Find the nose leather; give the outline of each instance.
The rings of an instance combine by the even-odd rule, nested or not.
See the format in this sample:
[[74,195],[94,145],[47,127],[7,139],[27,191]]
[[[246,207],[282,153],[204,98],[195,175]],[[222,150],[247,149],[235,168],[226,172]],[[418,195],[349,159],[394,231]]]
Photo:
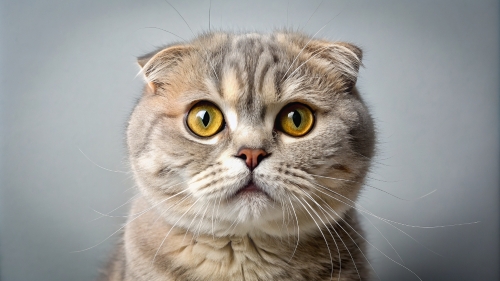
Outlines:
[[244,160],[248,168],[251,170],[255,169],[262,160],[268,155],[263,149],[259,149],[243,148],[244,149],[240,149],[236,156],[236,157],[240,158]]

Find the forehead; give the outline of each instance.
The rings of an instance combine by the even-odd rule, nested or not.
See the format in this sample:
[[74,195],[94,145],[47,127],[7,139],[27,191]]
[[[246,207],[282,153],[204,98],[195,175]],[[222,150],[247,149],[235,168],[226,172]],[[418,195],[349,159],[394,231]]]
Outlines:
[[[311,71],[307,70],[309,62],[303,57],[298,57],[300,50],[297,46],[291,44],[285,44],[274,35],[250,34],[231,35],[225,34],[213,34],[204,38],[202,37],[193,43],[198,46],[199,52],[195,55],[197,62],[188,62],[193,68],[192,75],[197,75],[198,86],[203,85],[203,87],[194,89],[186,85],[193,90],[182,93],[178,92],[180,99],[186,99],[192,101],[207,99],[216,103],[222,107],[229,107],[250,122],[254,120],[263,118],[269,108],[278,107],[290,102],[303,102],[320,109],[323,105],[318,103],[325,99],[317,97],[324,94],[317,90],[321,87],[309,81],[314,78]],[[286,77],[291,73],[295,73],[294,77]]]
[[282,55],[279,50],[267,36],[249,34],[236,36],[227,43],[227,51],[223,59],[219,63],[220,77],[216,83],[219,93],[224,100],[229,103],[240,113],[251,119],[259,116],[263,116],[267,105],[275,103],[280,99],[280,77],[283,60]]

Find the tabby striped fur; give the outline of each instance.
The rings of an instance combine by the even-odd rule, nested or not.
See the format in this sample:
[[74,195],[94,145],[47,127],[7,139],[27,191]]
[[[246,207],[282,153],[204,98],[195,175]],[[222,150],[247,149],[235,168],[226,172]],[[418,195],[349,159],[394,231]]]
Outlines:
[[[142,97],[131,116],[127,134],[130,161],[141,197],[134,201],[120,246],[102,280],[338,280],[366,280],[370,275],[363,252],[365,243],[352,206],[358,195],[369,167],[374,148],[374,130],[372,120],[355,86],[361,61],[361,50],[352,44],[315,39],[296,32],[278,31],[271,34],[214,32],[202,35],[192,41],[170,45],[138,59],[147,83]],[[190,133],[185,123],[185,117],[191,106],[201,100],[211,101],[223,112],[226,124],[224,129],[213,137],[201,138]],[[315,127],[306,135],[297,139],[275,129],[275,117],[283,107],[293,101],[308,105],[315,113]],[[252,171],[235,155],[243,147],[265,150],[268,156]],[[235,196],[236,192],[252,179],[268,196]]]

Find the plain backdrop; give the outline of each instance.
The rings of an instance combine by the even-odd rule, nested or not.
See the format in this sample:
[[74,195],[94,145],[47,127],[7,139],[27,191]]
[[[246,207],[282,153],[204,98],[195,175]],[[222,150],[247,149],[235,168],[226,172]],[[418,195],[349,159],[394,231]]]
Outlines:
[[[373,245],[368,251],[373,267],[381,280],[421,280],[499,280],[499,28],[499,1],[297,1],[208,1],[170,1],[191,28],[165,0],[132,1],[2,0],[0,4],[0,178],[1,182],[0,245],[0,276],[2,281],[21,280],[94,280],[115,240],[115,236],[108,237],[121,227],[127,212],[127,204],[111,213],[117,218],[99,218],[98,212],[107,213],[122,205],[135,194],[133,181],[127,163],[124,135],[127,119],[140,93],[143,83],[134,58],[165,44],[190,38],[209,29],[209,17],[213,29],[268,32],[276,28],[287,27],[313,34],[323,28],[316,37],[353,42],[364,49],[364,67],[360,72],[358,87],[371,108],[378,130],[378,153],[359,203],[377,216],[411,226],[384,222],[372,216],[362,218],[367,238]],[[445,226],[475,222],[471,225]],[[431,195],[417,199],[435,190]]]

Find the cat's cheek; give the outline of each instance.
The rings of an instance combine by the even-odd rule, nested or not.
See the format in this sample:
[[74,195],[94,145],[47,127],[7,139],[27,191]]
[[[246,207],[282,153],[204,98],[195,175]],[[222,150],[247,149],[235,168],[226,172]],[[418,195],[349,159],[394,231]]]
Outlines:
[[138,171],[141,171],[141,174],[147,173],[148,174],[152,174],[157,170],[158,164],[156,157],[157,158],[154,152],[146,152],[136,159],[137,167],[138,165]]

